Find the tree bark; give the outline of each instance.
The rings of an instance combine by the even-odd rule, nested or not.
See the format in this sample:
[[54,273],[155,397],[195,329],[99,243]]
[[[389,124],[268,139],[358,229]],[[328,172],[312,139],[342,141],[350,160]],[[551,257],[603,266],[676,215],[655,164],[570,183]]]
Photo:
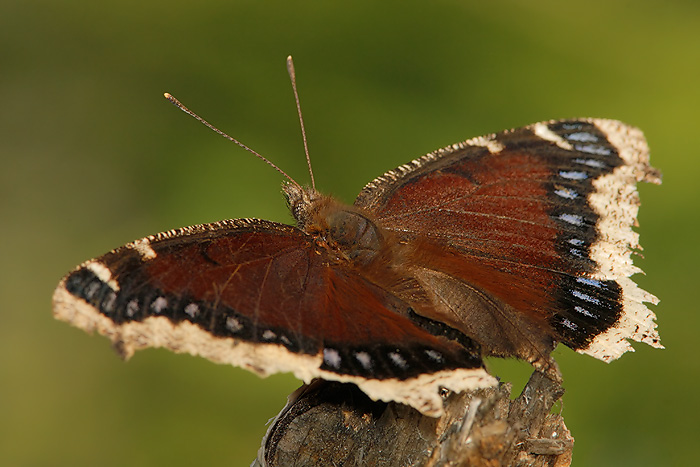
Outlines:
[[446,391],[444,395],[445,413],[441,418],[428,417],[405,405],[372,401],[353,385],[318,380],[303,386],[290,395],[288,403],[271,424],[253,466],[264,467],[335,465],[352,466],[462,466],[489,467],[510,466],[563,467],[571,464],[573,439],[561,416],[550,412],[554,404],[564,394],[561,386],[535,371],[520,396],[510,400],[511,385],[507,383],[497,387],[457,394]]

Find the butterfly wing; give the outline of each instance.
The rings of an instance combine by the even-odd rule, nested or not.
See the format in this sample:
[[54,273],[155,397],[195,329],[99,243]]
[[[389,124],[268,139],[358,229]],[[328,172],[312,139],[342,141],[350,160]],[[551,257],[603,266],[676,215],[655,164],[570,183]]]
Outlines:
[[356,383],[369,397],[406,403],[429,415],[439,415],[443,409],[438,389],[443,386],[457,391],[496,384],[494,379],[485,373],[477,344],[451,329],[416,315],[406,303],[357,274],[312,237],[293,227],[260,220],[240,219],[185,228],[141,239],[83,264],[64,278],[54,294],[54,316],[85,330],[106,335],[125,358],[143,347],[164,347],[174,351],[200,355],[217,362],[241,366],[262,375],[288,371],[307,382],[316,377]]
[[434,291],[436,301],[447,304],[446,321],[454,324],[498,355],[515,355],[534,361],[533,353],[546,353],[550,344],[559,341],[576,350],[609,362],[631,349],[627,338],[661,348],[653,314],[642,302],[657,303],[657,298],[637,287],[628,276],[641,271],[632,264],[631,252],[639,247],[638,234],[632,231],[639,204],[636,182],[660,183],[659,173],[649,166],[648,149],[641,131],[617,121],[597,119],[544,122],[456,144],[427,155],[387,173],[365,186],[354,204],[374,213],[383,227],[395,232],[403,241],[415,243],[421,255],[423,283]]

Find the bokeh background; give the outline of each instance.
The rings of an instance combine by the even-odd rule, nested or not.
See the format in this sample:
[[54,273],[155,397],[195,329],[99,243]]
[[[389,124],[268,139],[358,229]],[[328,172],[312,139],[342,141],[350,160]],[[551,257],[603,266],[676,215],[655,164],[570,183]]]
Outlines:
[[[267,156],[301,181],[307,180],[299,131],[284,59],[293,53],[318,187],[350,202],[365,183],[382,173],[427,152],[470,137],[551,118],[586,116],[616,118],[641,127],[651,143],[653,164],[664,171],[663,186],[641,186],[640,230],[646,257],[637,261],[647,273],[636,280],[663,300],[656,310],[666,351],[635,344],[637,352],[609,365],[564,349],[555,351],[566,381],[563,414],[576,439],[574,466],[625,466],[690,465],[697,461],[699,360],[698,252],[700,81],[700,3],[692,0],[648,1],[374,1],[337,2],[287,1],[2,1],[0,9],[0,464],[10,466],[59,466],[248,465],[254,457],[267,422],[299,383],[286,374],[262,380],[242,370],[160,350],[142,351],[126,364],[117,358],[103,337],[89,336],[51,318],[50,295],[61,276],[78,263],[141,236],[177,227],[235,217],[260,217],[288,223],[278,173],[182,114],[161,97],[166,90],[214,123]],[[530,370],[519,363],[495,362],[495,371],[521,388]]]

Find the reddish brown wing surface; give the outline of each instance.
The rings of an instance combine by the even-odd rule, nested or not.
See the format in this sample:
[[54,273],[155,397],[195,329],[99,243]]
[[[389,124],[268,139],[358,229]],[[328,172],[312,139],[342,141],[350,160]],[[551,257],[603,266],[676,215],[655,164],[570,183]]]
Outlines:
[[638,181],[659,182],[658,173],[648,165],[648,149],[640,131],[616,121],[592,120],[551,121],[468,141],[436,151],[388,173],[367,185],[354,204],[375,213],[383,227],[396,232],[403,241],[417,244],[424,285],[434,291],[435,300],[446,304],[443,320],[460,329],[498,355],[515,355],[532,361],[558,341],[608,362],[630,349],[627,338],[660,347],[654,316],[642,302],[656,302],[656,298],[636,287],[628,277],[639,270],[631,264],[630,252],[638,246],[638,235],[631,230],[639,203],[635,186]]
[[440,412],[439,386],[460,390],[493,384],[494,380],[483,371],[478,346],[454,330],[414,314],[409,305],[358,275],[316,239],[293,227],[259,220],[231,220],[172,231],[141,239],[81,265],[63,279],[54,296],[55,316],[84,329],[108,336],[126,357],[142,347],[165,347],[175,351],[201,355],[214,361],[235,364],[264,375],[289,370],[307,382],[315,377],[354,382],[373,398],[405,402],[432,416]]

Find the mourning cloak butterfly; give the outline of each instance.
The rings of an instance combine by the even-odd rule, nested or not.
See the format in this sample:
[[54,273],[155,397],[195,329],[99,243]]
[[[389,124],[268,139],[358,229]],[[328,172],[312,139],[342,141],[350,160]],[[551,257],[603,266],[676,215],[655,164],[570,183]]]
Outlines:
[[442,414],[441,387],[459,391],[494,385],[497,381],[484,370],[483,356],[518,357],[555,376],[556,365],[549,355],[558,343],[607,362],[632,349],[629,339],[661,348],[653,314],[643,303],[659,301],[628,278],[641,271],[632,264],[631,253],[640,246],[634,230],[639,201],[635,185],[641,181],[660,183],[660,174],[649,166],[647,146],[641,131],[617,121],[600,119],[575,119],[539,123],[450,145],[388,172],[368,184],[350,206],[293,182],[282,187],[297,227],[256,219],[236,219],[182,228],[142,238],[78,266],[61,281],[53,296],[54,316],[85,330],[108,336],[124,358],[144,347],[163,347],[242,367],[261,375],[288,371],[307,382],[315,377],[354,383],[373,399],[405,403],[432,417]]

